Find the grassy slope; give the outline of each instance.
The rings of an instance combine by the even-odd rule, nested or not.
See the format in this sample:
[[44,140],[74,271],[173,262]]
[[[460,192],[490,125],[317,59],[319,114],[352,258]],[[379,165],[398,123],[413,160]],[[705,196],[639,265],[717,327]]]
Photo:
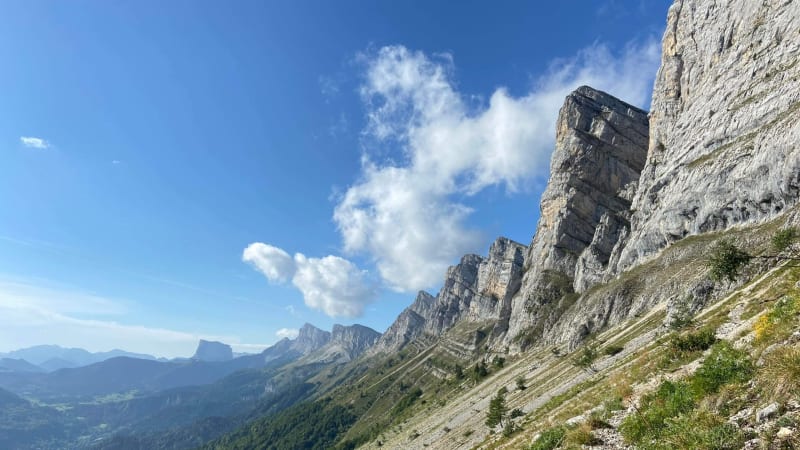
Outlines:
[[[687,238],[666,249],[655,259],[636,268],[610,283],[595,288],[578,301],[576,307],[587,308],[586,302],[596,302],[600,307],[605,298],[624,290],[638,298],[639,306],[634,303],[632,316],[620,324],[601,331],[591,338],[600,350],[610,346],[621,346],[624,350],[613,356],[600,356],[590,371],[579,368],[572,363],[576,353],[558,356],[547,346],[540,346],[511,359],[506,367],[476,386],[465,383],[449,394],[445,406],[433,401],[416,407],[415,414],[386,429],[366,447],[397,448],[521,448],[529,445],[536,434],[616,397],[636,395],[655,387],[659,378],[684,376],[691,359],[665,363],[670,329],[664,325],[665,302],[653,303],[648,297],[663,299],[665,295],[652,292],[666,286],[673,296],[705,277],[704,259],[709,247],[720,238],[725,237],[741,242],[751,253],[758,254],[767,248],[769,237],[785,223],[783,217],[769,223]],[[729,314],[734,307],[744,308],[741,321],[752,320],[782,295],[792,292],[800,274],[797,268],[785,267],[770,270],[766,265],[752,266],[746,275],[751,280],[734,288],[722,286],[715,290],[716,299],[695,318],[694,327],[718,327],[729,320]],[[508,390],[508,409],[520,408],[527,414],[516,421],[522,429],[510,437],[504,437],[499,433],[492,434],[484,424],[489,400],[504,385]],[[514,381],[521,376],[526,379],[527,390],[517,390]],[[748,330],[751,322],[745,322],[742,329]],[[700,353],[689,357],[700,358]]]

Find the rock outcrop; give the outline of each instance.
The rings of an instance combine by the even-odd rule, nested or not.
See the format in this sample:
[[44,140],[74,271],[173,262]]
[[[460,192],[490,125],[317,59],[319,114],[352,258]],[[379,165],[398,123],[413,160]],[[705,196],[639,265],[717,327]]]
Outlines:
[[800,9],[796,2],[733,0],[725,3],[695,0],[677,0],[670,9],[663,44],[662,63],[655,83],[651,111],[649,153],[634,201],[631,232],[616,256],[615,273],[632,267],[671,243],[690,235],[728,228],[736,224],[751,223],[771,218],[797,203],[800,192],[800,123],[797,119],[800,108]]
[[330,342],[331,338],[331,333],[320,329],[306,322],[300,329],[297,337],[293,341],[292,339],[291,349],[305,355],[309,354],[318,350]]
[[465,255],[457,265],[448,268],[442,288],[435,297],[425,292],[420,292],[412,305],[404,310],[378,341],[371,351],[377,353],[397,350],[415,338],[426,335],[435,337],[440,336],[456,324],[463,321],[476,322],[495,322],[495,334],[504,331],[507,325],[511,299],[519,287],[521,280],[523,263],[526,246],[500,236],[491,246],[488,257],[484,258],[473,254]]
[[540,221],[525,260],[526,271],[520,290],[513,300],[508,333],[505,340],[507,344],[518,343],[519,336],[540,330],[544,322],[554,319],[553,315],[567,307],[578,293],[603,279],[613,248],[629,226],[629,209],[640,173],[645,163],[648,138],[648,122],[647,113],[608,94],[583,86],[569,95],[560,111],[557,124],[556,147],[551,163],[551,177],[542,196]]
[[233,359],[233,355],[232,348],[228,345],[220,342],[212,341],[200,340],[195,353],[192,359],[202,361],[213,362],[228,361]]
[[357,324],[346,326],[335,324],[332,330],[330,341],[311,356],[317,361],[328,363],[334,362],[339,363],[350,361],[361,355],[364,351],[373,346],[381,335],[380,333],[368,327]]

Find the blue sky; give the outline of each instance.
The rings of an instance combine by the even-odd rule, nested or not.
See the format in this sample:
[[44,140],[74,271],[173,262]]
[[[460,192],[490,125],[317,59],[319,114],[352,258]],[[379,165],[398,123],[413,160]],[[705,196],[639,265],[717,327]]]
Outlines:
[[447,267],[467,252],[484,253],[498,234],[529,244],[538,216],[538,199],[546,181],[557,110],[567,92],[587,83],[647,108],[669,1],[470,2],[242,1],[103,2],[10,1],[0,4],[0,156],[0,352],[45,342],[103,351],[115,347],[167,356],[188,356],[199,338],[222,339],[242,351],[253,351],[289,335],[306,321],[328,330],[333,323],[363,323],[382,332],[421,288],[436,292]]

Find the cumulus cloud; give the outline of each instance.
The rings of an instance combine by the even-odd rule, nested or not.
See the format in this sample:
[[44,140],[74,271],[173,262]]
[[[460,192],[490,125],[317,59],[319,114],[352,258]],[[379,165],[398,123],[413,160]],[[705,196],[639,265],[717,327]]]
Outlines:
[[330,255],[320,258],[310,258],[300,253],[296,253],[293,258],[281,249],[264,243],[252,243],[244,250],[242,258],[263,274],[272,282],[283,283],[290,279],[292,283],[302,294],[306,305],[311,308],[322,312],[332,317],[356,317],[361,315],[365,306],[375,299],[378,292],[376,284],[366,271],[360,270],[355,264],[341,257]]
[[472,196],[490,186],[501,186],[509,192],[516,192],[527,187],[532,180],[543,179],[547,176],[558,110],[569,92],[584,84],[609,92],[634,104],[643,105],[647,101],[659,60],[659,45],[653,38],[642,45],[630,45],[617,54],[601,43],[592,45],[572,57],[554,61],[546,74],[538,79],[526,95],[514,98],[505,88],[498,88],[485,104],[476,107],[455,88],[453,58],[449,55],[431,56],[399,46],[384,47],[362,59],[366,62],[366,75],[360,92],[366,109],[367,125],[363,133],[365,146],[360,177],[337,201],[333,217],[342,236],[345,252],[369,254],[386,284],[399,291],[412,291],[432,286],[439,281],[445,268],[462,254],[481,250],[482,236],[465,222],[474,209],[468,204]]
[[44,139],[36,137],[31,137],[21,136],[20,141],[25,147],[39,149],[46,149],[50,147],[50,143]]
[[245,248],[242,258],[244,262],[250,263],[266,276],[269,281],[275,283],[284,283],[294,275],[296,269],[294,261],[292,257],[282,249],[263,243],[258,242],[251,244]]
[[297,337],[299,333],[299,330],[294,328],[281,328],[275,333],[277,337],[282,339],[285,338],[293,339]]

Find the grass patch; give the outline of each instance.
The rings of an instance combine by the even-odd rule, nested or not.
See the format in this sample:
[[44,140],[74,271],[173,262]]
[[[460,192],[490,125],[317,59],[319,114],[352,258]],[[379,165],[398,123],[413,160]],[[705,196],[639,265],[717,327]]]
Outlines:
[[748,381],[754,373],[754,367],[747,353],[734,348],[728,341],[721,341],[714,345],[711,352],[694,375],[683,381],[664,381],[655,392],[643,396],[640,407],[637,412],[627,417],[620,426],[620,431],[628,442],[642,449],[693,448],[702,449],[731,449],[740,448],[743,437],[736,427],[727,423],[720,415],[703,409],[695,409],[701,400],[719,392],[721,388],[735,385]]
[[724,385],[731,383],[740,383],[748,381],[754,373],[754,366],[746,352],[736,349],[727,341],[722,341],[714,346],[711,353],[691,378],[692,387],[700,395],[715,393]]
[[529,448],[529,450],[552,450],[558,448],[564,442],[567,431],[566,427],[562,426],[557,426],[544,430],[539,437]]
[[778,341],[786,337],[793,331],[800,308],[800,302],[797,296],[784,296],[776,302],[770,310],[755,321],[753,326],[756,342],[760,344],[766,344]]
[[800,394],[800,347],[796,346],[782,347],[777,349],[764,357],[764,365],[759,372],[757,379],[767,395],[770,399],[779,400],[789,398],[797,398]]

